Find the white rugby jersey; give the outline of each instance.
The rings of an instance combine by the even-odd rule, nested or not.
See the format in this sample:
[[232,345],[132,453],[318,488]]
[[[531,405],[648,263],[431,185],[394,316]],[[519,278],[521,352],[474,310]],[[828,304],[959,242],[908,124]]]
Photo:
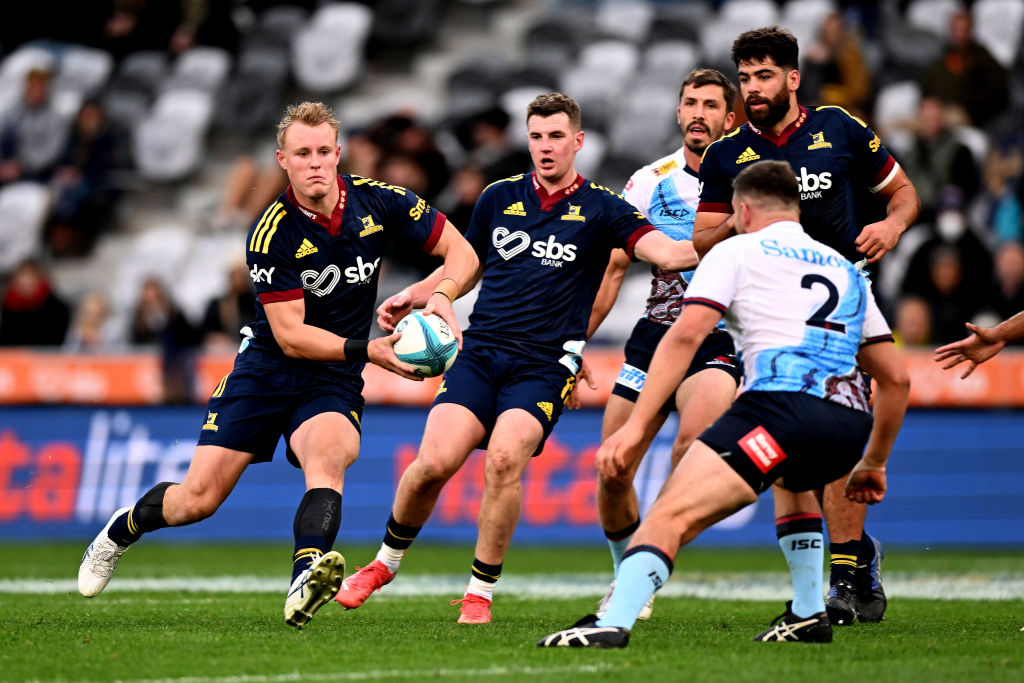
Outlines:
[[839,252],[809,237],[797,222],[780,221],[754,233],[738,235],[719,243],[702,259],[689,286],[685,302],[708,305],[724,313],[727,327],[744,364],[744,391],[785,391],[806,393],[864,411],[870,410],[855,357],[861,345],[892,340],[891,331],[875,303],[868,280]]
[[[692,240],[694,222],[700,194],[697,173],[687,166],[683,150],[681,146],[677,151],[643,167],[634,173],[625,186],[623,196],[660,230],[676,241]],[[644,316],[652,321],[670,326],[679,315],[688,282],[693,274],[693,270],[681,272],[668,271],[652,266],[651,290],[646,305]]]

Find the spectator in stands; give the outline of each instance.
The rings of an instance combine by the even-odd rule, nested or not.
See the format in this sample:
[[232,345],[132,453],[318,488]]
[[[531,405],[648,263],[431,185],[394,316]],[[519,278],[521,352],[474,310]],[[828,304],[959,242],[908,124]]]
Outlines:
[[366,177],[374,177],[382,155],[382,149],[371,137],[368,131],[362,128],[355,128],[347,132],[345,145],[343,145],[345,155],[340,164],[341,172]]
[[421,197],[429,196],[431,189],[431,180],[427,171],[416,157],[410,154],[402,152],[385,153],[379,160],[377,170],[373,177],[389,184],[407,188]]
[[482,192],[491,181],[480,168],[472,164],[467,164],[457,170],[438,203],[453,225],[463,231],[467,228],[477,200]]
[[971,124],[982,128],[1002,112],[1008,105],[1008,81],[1006,71],[987,49],[973,38],[973,23],[969,9],[961,9],[951,14],[949,40],[942,55],[927,68],[922,83],[923,95],[936,95],[962,107]]
[[843,16],[837,13],[831,13],[823,20],[817,39],[808,50],[801,73],[801,89],[806,91],[808,100],[819,104],[840,106],[863,118],[869,109],[872,87],[871,76],[857,34],[846,26]]
[[230,231],[245,232],[272,201],[277,197],[287,184],[287,178],[277,162],[274,148],[268,147],[255,154],[245,154],[236,159],[228,175],[222,194],[221,205],[211,219],[211,228],[218,231]]
[[255,292],[245,261],[240,261],[232,266],[228,272],[229,289],[226,293],[211,300],[206,309],[200,328],[204,345],[208,347],[237,347],[240,340],[239,332],[243,326],[254,318]]
[[[992,298],[990,302],[991,307],[1000,319],[1007,319],[1024,309],[1024,247],[1018,242],[1004,242],[997,249],[994,260],[994,276],[995,284]],[[1023,343],[1020,339],[1010,343]]]
[[125,338],[124,332],[111,316],[108,300],[104,294],[94,291],[86,294],[77,306],[72,324],[68,331],[64,344],[64,351],[76,353],[104,353],[120,349],[124,346]]
[[897,346],[904,347],[925,346],[931,344],[931,310],[928,302],[919,296],[912,296],[903,297],[898,303],[894,336]]
[[173,302],[164,287],[158,279],[151,277],[143,281],[130,332],[130,339],[133,344],[158,344],[162,353],[162,366],[164,386],[164,402],[175,404],[187,403],[192,396],[195,354],[199,341],[197,331]]
[[952,186],[961,189],[964,203],[969,203],[977,194],[980,184],[980,171],[969,148],[959,141],[953,131],[947,126],[943,101],[937,96],[931,95],[920,98],[915,135],[911,144],[899,161],[918,191],[922,206],[918,219],[923,222],[934,221],[940,194],[945,188]]
[[367,134],[370,140],[376,144],[385,157],[391,154],[406,154],[416,159],[426,172],[428,179],[427,191],[418,194],[429,202],[433,202],[449,181],[450,171],[447,161],[436,145],[432,132],[409,115],[403,114],[394,114],[383,119],[370,128]]
[[455,134],[467,151],[469,162],[481,169],[489,183],[521,173],[529,171],[533,166],[528,152],[512,144],[507,133],[509,116],[501,107],[492,107],[473,115],[456,125]]
[[[936,250],[945,247],[953,247],[960,265],[960,278],[965,289],[981,303],[988,299],[992,258],[988,249],[971,226],[965,209],[963,193],[957,187],[944,188],[940,194],[933,224],[921,224],[914,230],[927,230],[929,235],[911,257],[905,273],[901,290],[903,294],[917,294],[931,301],[935,295],[933,257]],[[934,316],[936,322],[940,316]]]
[[984,198],[990,214],[989,223],[997,241],[1024,241],[1024,230],[1022,230],[1022,214],[1024,214],[1024,183],[1021,178],[1024,173],[1024,133],[1019,128],[995,140],[986,158],[984,169],[985,194]]
[[69,308],[54,292],[48,275],[38,261],[30,259],[20,264],[13,272],[0,304],[0,346],[60,345],[64,341],[69,321]]
[[0,134],[0,184],[20,180],[49,181],[63,150],[68,133],[68,124],[52,104],[50,91],[51,73],[45,69],[33,68],[26,75],[22,100],[6,118],[4,126]]
[[79,255],[88,251],[110,217],[120,194],[113,173],[122,166],[124,142],[109,123],[102,102],[88,99],[80,108],[52,181],[55,195],[55,202],[47,237],[53,255]]
[[974,318],[984,305],[984,291],[970,284],[965,278],[963,258],[958,248],[950,244],[943,244],[934,248],[929,255],[929,279],[925,297],[930,306],[932,320],[933,342],[944,344],[960,339],[963,333],[963,322]]

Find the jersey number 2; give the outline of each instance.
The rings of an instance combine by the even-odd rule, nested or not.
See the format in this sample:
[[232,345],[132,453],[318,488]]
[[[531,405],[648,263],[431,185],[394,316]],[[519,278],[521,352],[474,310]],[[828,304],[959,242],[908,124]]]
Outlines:
[[828,316],[835,310],[839,302],[839,296],[837,288],[834,283],[822,275],[818,274],[806,274],[801,281],[801,287],[805,289],[812,289],[814,284],[821,284],[827,289],[828,298],[806,321],[806,325],[844,334],[845,334],[846,324],[829,320]]

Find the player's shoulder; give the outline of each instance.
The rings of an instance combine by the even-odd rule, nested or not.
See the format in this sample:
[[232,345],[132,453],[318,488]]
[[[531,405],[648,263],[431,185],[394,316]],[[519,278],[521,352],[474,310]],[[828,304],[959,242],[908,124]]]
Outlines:
[[813,108],[813,117],[823,122],[831,122],[837,125],[848,126],[854,125],[863,128],[868,128],[868,124],[861,119],[840,106],[836,105],[822,105]]
[[296,207],[288,200],[286,195],[283,193],[262,212],[253,223],[249,230],[246,243],[247,251],[267,254],[274,237],[282,230],[292,229]]
[[718,155],[723,154],[727,154],[730,149],[736,145],[741,144],[742,134],[746,125],[740,126],[726,134],[706,147],[702,155],[702,163],[706,160],[714,158]]
[[521,173],[494,181],[485,187],[483,191],[484,193],[510,189],[514,187],[518,183],[524,181],[527,176]]
[[358,194],[388,197],[394,195],[405,197],[413,195],[412,191],[404,187],[387,183],[379,180],[352,174],[340,176],[345,184]]

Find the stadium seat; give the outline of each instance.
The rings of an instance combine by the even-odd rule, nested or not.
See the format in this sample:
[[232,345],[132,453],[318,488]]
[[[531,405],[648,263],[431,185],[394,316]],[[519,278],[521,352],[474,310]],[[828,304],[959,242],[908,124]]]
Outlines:
[[[578,173],[586,178],[594,179],[598,182],[602,182],[596,175],[603,162],[607,151],[608,144],[607,138],[598,131],[585,128],[584,144],[582,149],[577,154],[575,158],[575,167]],[[617,192],[622,188],[611,188]]]
[[587,38],[587,29],[583,26],[552,18],[545,18],[538,21],[528,28],[523,38],[523,52],[528,66],[554,73],[561,71],[566,65],[574,62],[579,43]]
[[977,0],[972,6],[971,10],[974,23],[974,37],[984,45],[1003,66],[1009,69],[1020,51],[1020,45],[1024,23],[1024,0]]
[[180,55],[174,63],[171,74],[162,87],[163,90],[184,89],[197,89],[212,93],[218,92],[225,82],[231,69],[232,57],[226,50],[214,47],[198,46],[190,49]]
[[780,18],[780,23],[791,31],[797,38],[800,46],[805,50],[817,39],[820,28],[824,20],[829,14],[838,11],[835,2],[831,0],[788,0],[782,7]]
[[728,21],[743,21],[759,27],[769,26],[777,22],[778,16],[778,8],[773,0],[725,0],[719,8],[718,18]]
[[650,44],[665,40],[684,40],[696,42],[700,33],[705,25],[715,17],[715,12],[710,3],[700,0],[694,0],[684,3],[662,3],[657,6],[655,16],[649,28],[646,42]]
[[909,127],[916,117],[921,94],[919,85],[914,81],[903,81],[884,86],[878,91],[874,111],[873,122],[879,133],[885,138],[887,146],[896,151],[906,150],[912,136]]
[[635,72],[639,64],[640,56],[637,46],[627,41],[621,40],[598,40],[585,45],[580,51],[577,64],[578,68],[591,72],[599,73],[605,78],[606,87],[613,88],[626,82]]
[[906,20],[909,25],[929,32],[944,38],[949,35],[949,23],[951,15],[963,6],[959,0],[911,0],[907,6],[905,14]]
[[[112,272],[107,273],[107,292],[113,309],[126,312],[134,308],[143,281],[149,277],[155,277],[168,286],[168,290],[173,292],[182,282],[194,237],[188,229],[175,225],[168,225],[149,229],[132,236],[127,240],[114,243],[122,249]],[[207,273],[205,277],[216,277],[216,273]]]
[[203,131],[186,122],[159,116],[148,116],[139,122],[134,129],[132,143],[132,159],[141,176],[146,179],[161,182],[180,181],[196,170],[203,156],[204,140]]
[[288,55],[285,50],[265,44],[252,43],[238,56],[236,72],[219,94],[220,103],[214,114],[219,125],[235,128],[240,133],[257,133],[262,126],[268,126],[275,122],[280,114],[282,93],[288,74]]
[[99,92],[110,78],[113,70],[114,62],[112,55],[107,51],[100,49],[74,45],[69,47],[62,53],[59,70],[55,82],[55,88],[61,90],[72,90],[80,93],[87,98]]
[[319,93],[337,91],[353,83],[363,68],[363,51],[372,23],[372,10],[363,5],[352,3],[333,3],[320,7],[311,18],[309,23],[294,34],[291,45],[294,76],[300,86]]
[[665,40],[649,45],[644,54],[641,76],[662,81],[667,85],[673,84],[680,85],[683,79],[698,63],[698,50],[695,44],[689,41],[681,40]]
[[639,44],[646,38],[655,13],[653,5],[643,1],[621,0],[606,0],[598,6],[595,16],[595,28],[598,33],[605,36],[623,39]]
[[309,22],[309,13],[305,8],[295,5],[280,4],[269,7],[260,13],[255,27],[246,37],[246,43],[248,47],[255,47],[260,46],[277,48],[289,45],[296,32]]
[[227,270],[235,262],[245,260],[244,246],[238,235],[226,234],[222,235],[205,235],[193,238],[188,246],[187,252],[181,260],[180,271],[176,275],[176,283],[172,293],[174,300],[186,316],[192,320],[200,320],[210,300],[226,291],[228,286]]
[[[720,16],[709,22],[699,34],[700,45],[704,58],[701,63],[722,68],[728,68],[728,72],[734,72],[736,68],[732,66],[731,55],[732,41],[742,33],[748,30],[764,27],[766,24],[747,17],[726,17]],[[722,36],[731,36],[723,40]]]
[[560,78],[560,91],[575,99],[579,104],[582,111],[582,119],[584,128],[603,131],[607,129],[617,100],[624,85],[623,81],[597,70],[576,67],[564,71]]
[[954,127],[954,132],[958,140],[968,148],[971,152],[975,162],[979,168],[983,168],[985,163],[989,148],[990,142],[988,135],[982,130],[976,127],[963,125]]
[[51,198],[47,186],[41,183],[23,181],[8,184],[0,188],[0,274],[5,275],[10,273],[21,261],[40,252],[42,247],[42,230],[49,212]]
[[158,90],[160,85],[167,78],[169,67],[167,57],[161,51],[137,51],[128,55],[123,59],[111,86],[123,90],[133,90],[153,94]]
[[406,46],[427,40],[436,35],[441,13],[438,0],[377,0],[373,3],[374,11],[374,19],[372,31],[373,40],[396,46]]
[[669,153],[678,147],[680,133],[673,113],[678,104],[678,87],[686,72],[678,75],[672,89],[665,82],[651,79],[642,79],[631,85],[625,96],[620,98],[609,131],[611,153],[620,161],[629,163],[635,169]]
[[53,52],[37,45],[29,44],[19,47],[5,56],[0,64],[0,80],[11,80],[21,83],[30,70],[41,69],[52,72],[56,71],[57,59]]
[[151,113],[152,117],[171,119],[204,133],[212,118],[213,106],[213,96],[208,92],[197,89],[178,89],[168,91],[159,96],[153,104]]

